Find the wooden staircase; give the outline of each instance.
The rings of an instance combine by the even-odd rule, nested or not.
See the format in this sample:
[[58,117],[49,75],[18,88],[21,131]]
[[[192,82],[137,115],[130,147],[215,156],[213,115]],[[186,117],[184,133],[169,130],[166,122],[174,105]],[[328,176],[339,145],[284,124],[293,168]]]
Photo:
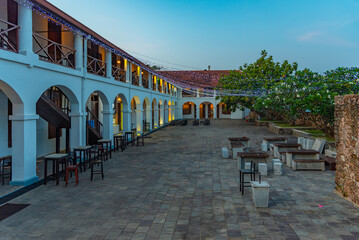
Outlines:
[[87,117],[86,125],[87,141],[87,145],[95,145],[99,139],[102,139],[103,137],[102,132],[103,134],[103,125],[99,120],[91,111],[88,107],[86,107]]
[[[56,129],[56,153],[60,153],[60,145],[61,129],[64,128],[66,129],[66,152],[70,152],[69,135],[69,130],[71,127],[71,119],[69,115],[70,110],[69,106],[69,102],[67,98],[59,89],[53,89],[45,92],[39,99],[36,104],[36,111],[39,116],[45,120],[52,126]],[[59,106],[63,102],[68,105],[65,109]],[[57,95],[52,95],[53,90],[55,90]],[[58,104],[55,104],[57,100]]]

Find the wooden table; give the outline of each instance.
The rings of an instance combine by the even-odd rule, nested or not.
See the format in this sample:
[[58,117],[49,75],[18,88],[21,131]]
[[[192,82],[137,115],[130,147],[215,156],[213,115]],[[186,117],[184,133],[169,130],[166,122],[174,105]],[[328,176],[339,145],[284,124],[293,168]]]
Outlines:
[[267,163],[267,160],[270,155],[268,153],[264,152],[239,152],[237,153],[238,161],[238,170],[245,167],[245,162],[250,162],[252,161],[257,164],[260,163]]
[[[102,140],[98,140],[98,144],[101,145],[102,148],[105,149],[106,149],[106,160],[108,160],[108,152],[110,156],[110,158],[112,158],[111,149],[111,139],[100,139]],[[106,147],[103,146],[106,145]]]
[[289,150],[296,150],[303,146],[301,144],[291,143],[273,143],[274,148],[273,151],[274,157],[278,158],[282,158],[281,157],[280,151],[281,152]]
[[249,140],[251,140],[247,137],[234,138],[232,137],[233,138],[228,138],[228,139],[232,145],[232,143],[234,143],[238,142],[243,143],[245,147],[249,147]]
[[135,137],[135,133],[137,132],[133,131],[126,131],[125,134],[126,144],[129,144],[130,140],[129,142],[129,136],[131,136],[131,142],[132,144],[131,143],[132,147],[135,143],[134,144]]
[[286,138],[280,137],[272,137],[268,138],[264,138],[263,143],[267,144],[267,150],[270,150],[270,145],[274,143],[285,143],[287,142]]
[[117,150],[117,152],[120,147],[122,152],[126,146],[125,140],[125,136],[121,133],[119,133],[114,135],[114,150]]
[[48,161],[52,161],[53,163],[53,174],[56,180],[56,185],[60,184],[59,183],[59,163],[63,161],[67,161],[67,160],[69,156],[68,154],[51,154],[44,157],[44,164],[45,162],[44,169],[44,183],[46,186],[47,182],[47,163]]
[[[80,169],[82,172],[82,164],[84,167],[84,171],[86,171],[86,161],[90,162],[91,158],[91,151],[92,146],[79,146],[81,147],[74,148],[74,159],[73,164],[76,165],[77,163],[77,153],[79,153],[79,163]],[[83,158],[82,157],[83,154]],[[83,160],[83,163],[82,161]]]

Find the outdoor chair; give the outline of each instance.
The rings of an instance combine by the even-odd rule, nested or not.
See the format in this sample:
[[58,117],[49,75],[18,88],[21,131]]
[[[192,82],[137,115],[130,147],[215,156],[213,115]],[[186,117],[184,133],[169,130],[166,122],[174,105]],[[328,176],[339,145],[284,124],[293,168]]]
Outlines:
[[198,121],[197,119],[193,121],[193,126],[198,126],[199,124],[199,119]]
[[[12,164],[12,156],[5,156],[0,158],[1,169],[2,185],[4,185],[5,177],[8,176],[11,181],[12,173],[12,168],[11,170]],[[7,170],[9,171],[4,171]]]
[[[91,182],[93,179],[94,174],[101,174],[102,178],[103,181],[104,177],[103,164],[103,159],[99,158],[98,159],[91,161]],[[100,170],[94,170],[95,166],[100,166]]]
[[78,166],[77,164],[75,165],[68,165],[66,168],[66,174],[65,179],[66,183],[65,186],[69,185],[68,184],[69,172],[71,175],[72,178],[72,172],[76,173],[75,174],[75,178],[76,184],[77,187],[79,181],[78,172]]
[[210,125],[210,120],[209,119],[205,119],[204,122],[204,126],[206,126]]
[[250,175],[251,181],[255,181],[255,164],[252,160],[250,163],[250,169],[241,168],[240,171],[240,176],[239,180],[240,182],[239,184],[240,188],[240,192],[241,190],[243,196],[244,192],[244,187],[252,187],[249,185],[245,185],[245,183],[251,183],[249,182],[245,182],[244,177],[246,175]]

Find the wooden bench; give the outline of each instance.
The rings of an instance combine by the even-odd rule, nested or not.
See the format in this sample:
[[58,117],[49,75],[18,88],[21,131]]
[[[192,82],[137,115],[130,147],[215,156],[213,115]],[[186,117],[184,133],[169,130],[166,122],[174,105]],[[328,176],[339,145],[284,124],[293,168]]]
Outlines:
[[293,159],[292,162],[292,166],[293,170],[297,171],[298,170],[318,170],[325,171],[325,164],[324,160],[320,160],[304,159]]
[[302,159],[319,160],[320,154],[318,151],[312,150],[288,150],[284,151],[280,151],[281,158],[284,164],[285,162],[288,167],[292,167],[292,160],[295,159]]

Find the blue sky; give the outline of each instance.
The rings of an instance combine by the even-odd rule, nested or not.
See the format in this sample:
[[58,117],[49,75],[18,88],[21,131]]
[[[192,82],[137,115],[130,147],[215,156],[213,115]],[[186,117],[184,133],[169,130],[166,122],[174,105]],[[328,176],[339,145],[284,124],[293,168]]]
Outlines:
[[[136,0],[47,0],[55,5],[109,40],[141,60],[166,66],[176,69],[203,69],[210,65],[214,69],[235,69],[247,62],[252,62],[259,57],[261,50],[265,49],[278,61],[288,60],[298,62],[300,68],[307,67],[315,71],[321,72],[341,66],[359,66],[359,0]],[[166,61],[162,62],[141,56],[135,53]],[[166,62],[179,64],[184,66],[173,65]]]

